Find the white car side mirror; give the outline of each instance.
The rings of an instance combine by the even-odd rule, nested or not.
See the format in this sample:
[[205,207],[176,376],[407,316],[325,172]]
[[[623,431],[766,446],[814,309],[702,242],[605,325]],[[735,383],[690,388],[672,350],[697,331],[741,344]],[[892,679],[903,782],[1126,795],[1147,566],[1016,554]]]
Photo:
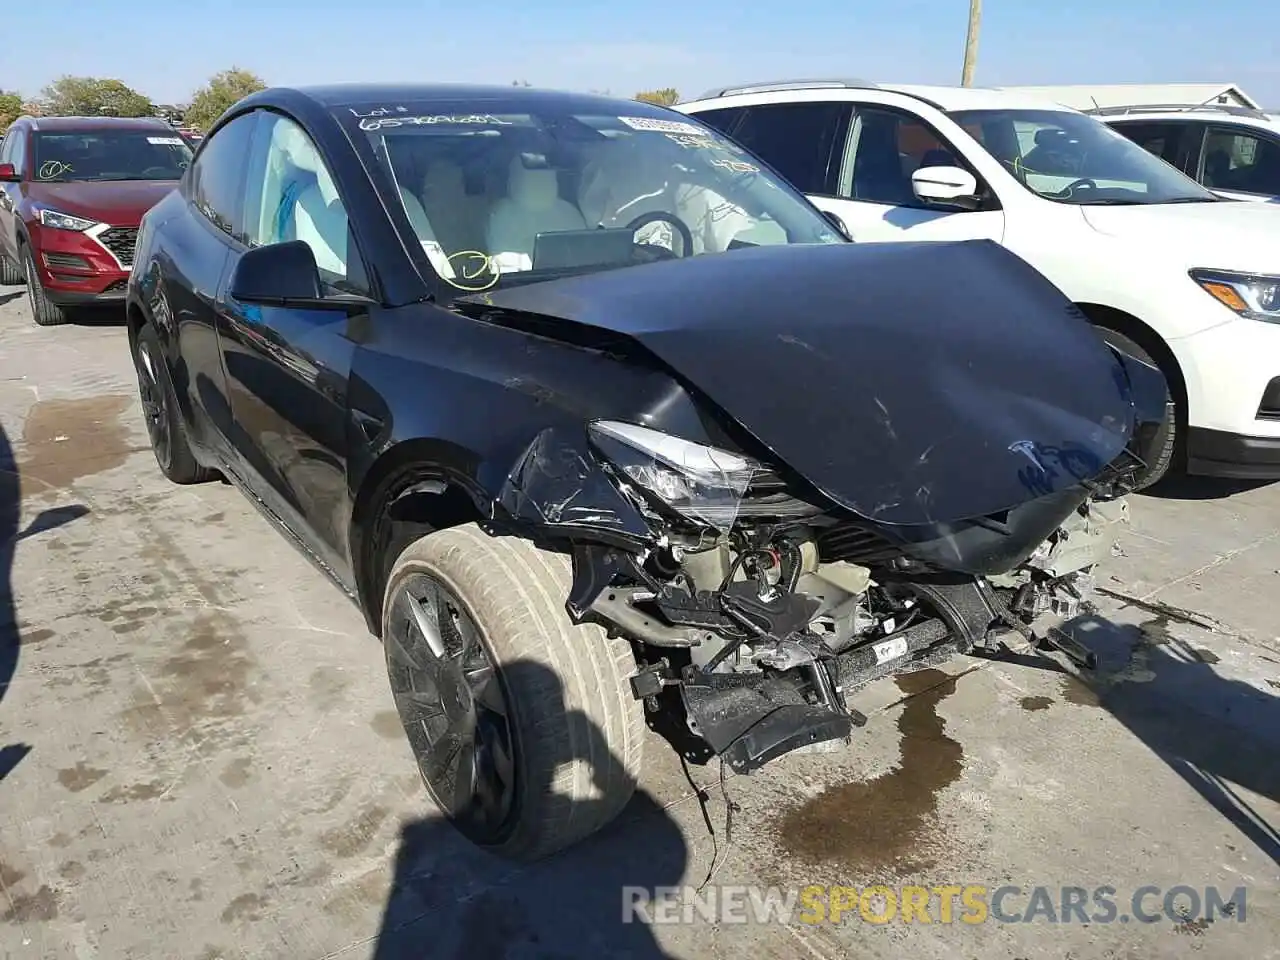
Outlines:
[[913,191],[918,198],[927,202],[951,203],[974,197],[978,191],[977,179],[973,174],[961,168],[952,166],[931,166],[916,170],[911,177]]

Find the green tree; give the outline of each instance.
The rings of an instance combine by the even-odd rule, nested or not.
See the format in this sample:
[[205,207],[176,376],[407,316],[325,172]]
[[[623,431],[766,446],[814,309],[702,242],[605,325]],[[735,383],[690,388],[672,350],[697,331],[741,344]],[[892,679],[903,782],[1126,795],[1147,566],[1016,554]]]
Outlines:
[[676,88],[662,88],[649,91],[643,91],[635,94],[634,100],[645,102],[666,106],[670,106],[680,101],[680,96]]
[[215,74],[203,87],[196,91],[184,112],[184,120],[186,124],[200,131],[207,131],[219,117],[241,99],[265,88],[266,84],[258,75],[237,66]]
[[14,120],[23,113],[22,107],[23,103],[21,96],[16,92],[0,90],[0,133],[3,133]]
[[103,115],[127,117],[151,116],[153,109],[151,101],[119,80],[112,78],[75,77],[65,74],[45,88],[42,95],[46,115],[55,116],[92,116]]

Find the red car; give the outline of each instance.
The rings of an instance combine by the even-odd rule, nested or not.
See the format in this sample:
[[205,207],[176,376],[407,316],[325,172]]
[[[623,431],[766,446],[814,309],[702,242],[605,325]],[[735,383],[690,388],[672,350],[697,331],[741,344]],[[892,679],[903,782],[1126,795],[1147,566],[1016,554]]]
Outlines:
[[64,322],[67,308],[97,303],[122,303],[132,263],[138,227],[143,214],[175,186],[192,159],[193,149],[183,137],[162,120],[92,117],[22,118],[12,123],[0,147],[0,284],[27,283],[35,323],[48,326]]

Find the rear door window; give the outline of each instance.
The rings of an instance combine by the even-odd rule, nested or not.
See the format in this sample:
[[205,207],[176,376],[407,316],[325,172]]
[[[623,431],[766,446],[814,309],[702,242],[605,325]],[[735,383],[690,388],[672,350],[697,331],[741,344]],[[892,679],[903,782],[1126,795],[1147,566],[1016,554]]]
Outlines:
[[852,110],[851,104],[838,102],[792,102],[742,107],[742,115],[731,136],[745,148],[760,157],[805,194],[836,195],[840,160]]

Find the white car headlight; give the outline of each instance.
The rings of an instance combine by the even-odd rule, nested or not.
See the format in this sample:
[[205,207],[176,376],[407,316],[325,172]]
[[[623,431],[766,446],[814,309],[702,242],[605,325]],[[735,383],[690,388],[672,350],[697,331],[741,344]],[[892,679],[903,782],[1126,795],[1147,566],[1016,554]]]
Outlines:
[[42,208],[38,211],[42,226],[69,231],[82,232],[94,226],[97,221],[71,215],[49,208]]
[[1195,269],[1190,272],[1190,277],[1207,292],[1225,306],[1242,316],[1265,321],[1280,323],[1280,276],[1207,269]]
[[621,475],[685,518],[727,531],[735,522],[741,502],[753,476],[763,469],[757,461],[734,452],[695,443],[652,429],[624,422],[601,420],[588,423],[588,431],[595,446]]

